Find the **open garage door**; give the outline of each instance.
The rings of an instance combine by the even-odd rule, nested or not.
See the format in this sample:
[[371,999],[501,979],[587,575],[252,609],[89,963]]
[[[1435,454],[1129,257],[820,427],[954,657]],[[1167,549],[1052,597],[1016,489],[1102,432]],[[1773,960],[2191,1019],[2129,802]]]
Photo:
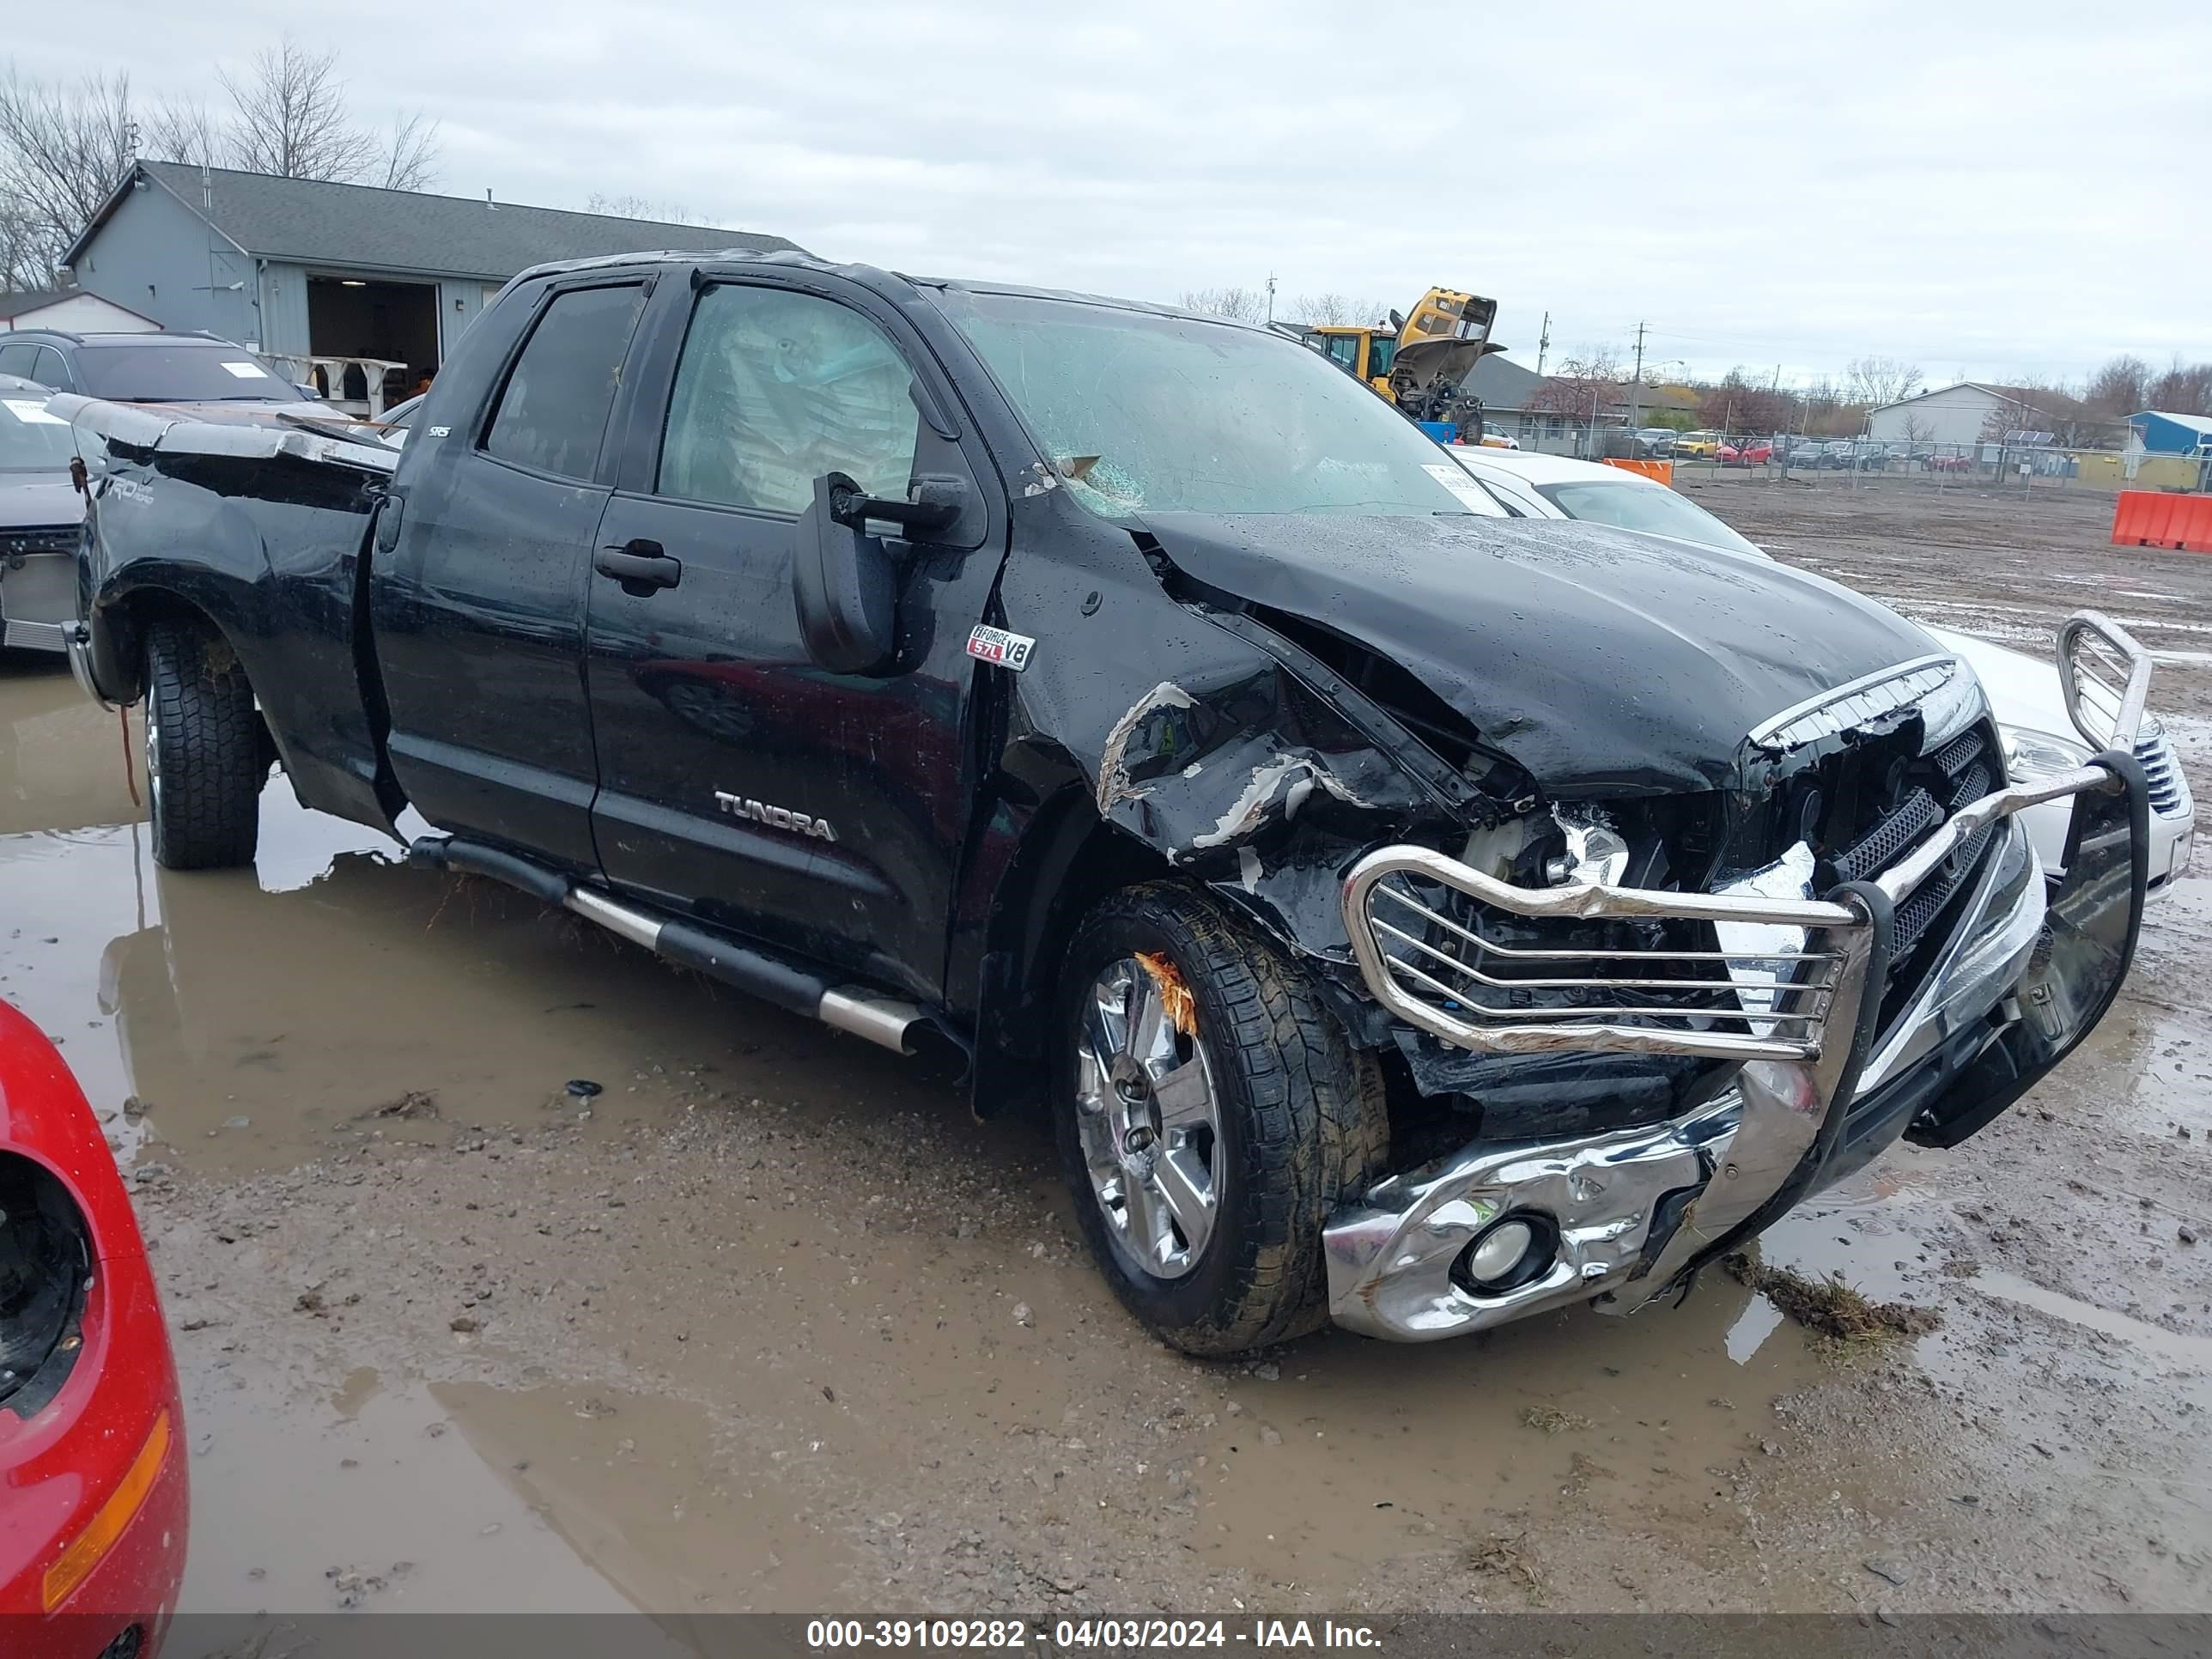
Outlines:
[[[435,373],[440,364],[436,285],[334,276],[312,276],[308,283],[309,343],[319,390],[336,404],[365,405],[356,412],[371,413],[370,402],[379,410],[409,396],[418,381]],[[370,366],[379,362],[394,366],[381,369]],[[382,385],[371,386],[371,378],[380,379]]]

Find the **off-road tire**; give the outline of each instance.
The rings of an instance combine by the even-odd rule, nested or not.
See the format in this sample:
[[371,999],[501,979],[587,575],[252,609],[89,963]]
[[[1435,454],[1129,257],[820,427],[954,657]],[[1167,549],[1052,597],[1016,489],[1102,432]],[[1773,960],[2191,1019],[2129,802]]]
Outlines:
[[[1080,1226],[1095,1260],[1125,1305],[1170,1346],[1201,1357],[1237,1354],[1310,1333],[1328,1322],[1322,1227],[1340,1202],[1362,1193],[1385,1172],[1389,1129],[1381,1069],[1372,1056],[1355,1049],[1303,971],[1274,945],[1194,887],[1163,881],[1125,890],[1105,899],[1079,925],[1067,951],[1056,1010],[1054,1096],[1056,1139]],[[1138,951],[1165,955],[1190,988],[1219,1108],[1216,1220],[1202,1255],[1180,1279],[1162,1279],[1143,1272],[1118,1249],[1085,1165],[1076,1109],[1081,1006],[1104,966]]]
[[207,626],[166,619],[149,628],[146,643],[146,751],[153,852],[156,863],[173,871],[251,866],[257,850],[259,793],[269,766],[264,729],[247,678],[228,641]]

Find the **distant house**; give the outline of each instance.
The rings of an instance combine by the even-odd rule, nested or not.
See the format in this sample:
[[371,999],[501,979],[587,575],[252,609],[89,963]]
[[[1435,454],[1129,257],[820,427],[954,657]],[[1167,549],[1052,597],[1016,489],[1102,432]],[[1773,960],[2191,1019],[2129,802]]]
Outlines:
[[2128,416],[2126,422],[2141,434],[2142,447],[2150,453],[2189,455],[2212,447],[2212,417],[2145,410]]
[[76,288],[0,293],[0,332],[21,328],[50,328],[81,331],[145,331],[160,330],[161,325],[149,317]]
[[149,161],[136,162],[67,252],[64,258],[82,290],[174,330],[205,330],[278,357],[376,358],[404,364],[408,379],[435,372],[465,326],[511,276],[538,263],[653,250],[767,252],[793,247],[786,239],[752,232],[662,222]]
[[[1663,416],[1670,424],[1695,423],[1700,393],[1693,387],[1650,384],[1609,386],[1595,394],[1588,386],[1531,377],[1534,381],[1522,393],[1522,409],[1531,401],[1544,404],[1542,410],[1524,412],[1517,428],[1510,422],[1501,422],[1528,447],[1540,446],[1553,453],[1580,453],[1589,439],[1590,427],[1619,428],[1630,424],[1649,427]],[[1589,404],[1594,394],[1599,404],[1594,412]]]
[[2051,389],[1973,382],[1961,382],[1869,410],[1867,417],[1867,436],[1887,442],[1923,442],[1941,445],[1967,445],[2017,432],[2045,434],[2039,441],[2069,446],[2116,444],[2124,439],[2123,424],[2091,413],[2078,399]]
[[1490,353],[1481,358],[1468,378],[1468,387],[1482,403],[1486,419],[1498,423],[1507,434],[1521,438],[1530,422],[1541,421],[1542,416],[1528,414],[1528,404],[1542,381],[1534,372],[1509,360],[1504,353]]

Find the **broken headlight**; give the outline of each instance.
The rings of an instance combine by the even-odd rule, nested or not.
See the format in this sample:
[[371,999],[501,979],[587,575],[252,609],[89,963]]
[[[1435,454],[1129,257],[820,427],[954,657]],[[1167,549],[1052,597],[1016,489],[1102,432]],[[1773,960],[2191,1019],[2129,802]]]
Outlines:
[[2088,763],[2093,755],[2088,747],[2076,738],[2002,724],[1999,728],[2008,776],[2015,782],[2034,782],[2075,770]]

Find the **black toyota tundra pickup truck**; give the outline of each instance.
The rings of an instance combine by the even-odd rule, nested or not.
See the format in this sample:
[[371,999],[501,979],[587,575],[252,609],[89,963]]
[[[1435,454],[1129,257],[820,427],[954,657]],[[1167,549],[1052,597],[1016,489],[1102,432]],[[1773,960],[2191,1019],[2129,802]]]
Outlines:
[[[1948,1146],[1984,1126],[2075,1046],[2107,1009],[2131,960],[2146,882],[2144,780],[2129,754],[2150,669],[2120,630],[2086,613],[2062,637],[2059,659],[2095,763],[2012,787],[1972,672],[1893,613],[1810,574],[1579,522],[1519,523],[1401,415],[1291,340],[1146,305],[903,276],[791,256],[640,257],[526,272],[464,335],[400,449],[366,428],[298,415],[55,401],[76,429],[88,511],[71,659],[100,699],[143,705],[155,855],[173,870],[251,860],[258,792],[274,761],[306,805],[390,830],[410,804],[432,827],[416,859],[509,882],[676,962],[890,1048],[957,1047],[977,1112],[1047,1111],[1097,1262],[1139,1319],[1185,1350],[1236,1352],[1336,1322],[1376,1336],[1426,1340],[1579,1300],[1624,1313],[1649,1303],[1900,1136]],[[2067,870],[2048,888],[2014,814],[2032,801],[2075,799]]]

